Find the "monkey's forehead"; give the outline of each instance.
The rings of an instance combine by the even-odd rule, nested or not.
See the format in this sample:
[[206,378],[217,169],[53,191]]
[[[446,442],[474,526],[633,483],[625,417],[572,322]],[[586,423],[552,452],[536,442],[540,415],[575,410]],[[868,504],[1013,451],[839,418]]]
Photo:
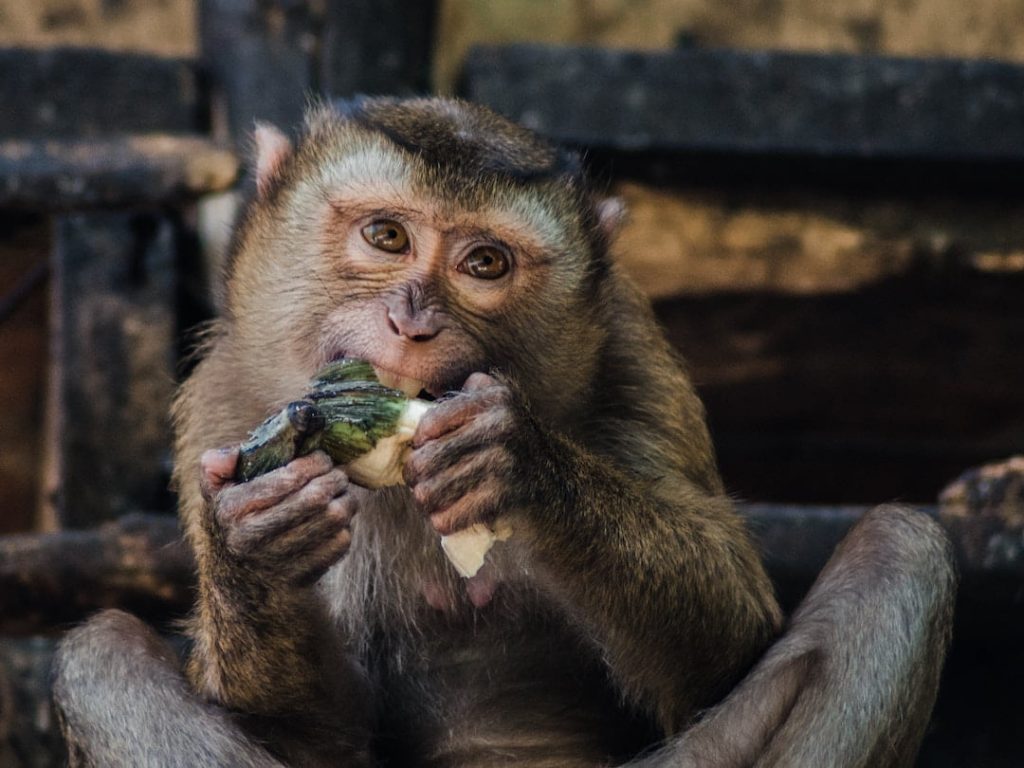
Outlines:
[[501,177],[526,181],[579,176],[581,167],[578,154],[553,144],[542,137],[484,107],[457,99],[438,98],[401,99],[364,97],[335,103],[335,112],[340,119],[354,121],[367,129],[380,132],[398,146],[414,154],[425,162],[471,178],[492,174]]
[[555,244],[583,234],[575,190],[556,181],[534,182],[508,181],[496,174],[465,175],[461,170],[435,165],[397,146],[380,134],[347,127],[335,133],[336,140],[320,147],[315,161],[301,163],[308,170],[297,181],[292,191],[305,211],[325,202],[339,209],[390,212],[414,211],[438,224],[444,221],[487,227],[489,223],[502,222],[504,226],[530,230],[540,243]]

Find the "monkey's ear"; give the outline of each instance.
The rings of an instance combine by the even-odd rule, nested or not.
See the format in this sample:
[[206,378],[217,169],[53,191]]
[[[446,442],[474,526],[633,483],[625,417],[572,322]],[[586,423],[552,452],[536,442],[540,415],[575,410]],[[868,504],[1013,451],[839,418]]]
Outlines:
[[609,242],[615,239],[627,217],[627,208],[624,200],[619,197],[609,197],[598,201],[595,206],[598,217],[599,226]]
[[285,161],[291,156],[293,149],[291,142],[286,135],[277,128],[269,123],[257,122],[254,133],[256,182],[258,196],[264,197],[279,173]]

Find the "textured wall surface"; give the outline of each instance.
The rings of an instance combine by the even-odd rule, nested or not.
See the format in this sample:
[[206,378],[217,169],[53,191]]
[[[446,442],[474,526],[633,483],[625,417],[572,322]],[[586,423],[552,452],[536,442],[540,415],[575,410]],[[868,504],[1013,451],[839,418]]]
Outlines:
[[51,45],[91,45],[120,50],[133,50],[179,56],[194,53],[196,46],[194,0],[0,0],[0,45],[46,46]]
[[980,0],[968,4],[957,0],[857,0],[841,3],[824,3],[817,0],[559,0],[445,0],[441,30],[442,48],[436,71],[439,87],[450,88],[465,48],[476,42],[540,41],[585,43],[632,48],[659,48],[673,45],[681,39],[708,46],[884,53],[919,56],[995,57],[1024,61],[1024,4],[1019,0]]
[[[989,56],[1024,61],[1024,4],[1019,0],[978,0],[969,4],[956,0],[853,0],[843,3],[823,3],[816,0],[519,0],[444,0],[436,82],[449,89],[466,48],[475,42],[540,41],[586,43],[637,48],[657,48],[672,45],[681,37],[702,45],[858,52],[877,52],[922,56]],[[143,50],[172,55],[188,55],[196,49],[194,0],[0,0],[0,45],[90,44],[119,49]]]

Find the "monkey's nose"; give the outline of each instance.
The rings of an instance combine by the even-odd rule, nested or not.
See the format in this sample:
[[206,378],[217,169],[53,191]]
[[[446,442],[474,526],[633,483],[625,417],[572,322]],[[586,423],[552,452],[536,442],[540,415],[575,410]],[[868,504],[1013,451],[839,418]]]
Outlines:
[[406,314],[392,310],[387,313],[387,320],[389,328],[394,334],[416,342],[423,342],[431,340],[439,334],[442,328],[434,312],[421,312],[414,314]]

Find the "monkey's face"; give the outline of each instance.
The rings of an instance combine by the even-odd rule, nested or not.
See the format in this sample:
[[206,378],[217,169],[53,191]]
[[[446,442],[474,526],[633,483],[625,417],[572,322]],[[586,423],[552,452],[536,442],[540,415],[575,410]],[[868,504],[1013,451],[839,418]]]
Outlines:
[[[531,184],[491,175],[484,181],[456,178],[443,167],[432,166],[378,134],[340,123],[323,126],[296,151],[283,186],[267,204],[267,215],[254,218],[253,236],[262,242],[258,269],[239,260],[234,281],[250,280],[264,298],[248,301],[252,311],[265,313],[260,324],[286,344],[292,365],[305,379],[325,363],[344,356],[366,359],[376,367],[383,382],[409,393],[437,396],[458,388],[473,371],[499,371],[515,377],[540,410],[556,414],[586,387],[601,336],[594,321],[593,238],[589,238],[577,192],[557,179]],[[266,317],[266,305],[274,306],[272,321]]]
[[537,282],[544,265],[542,251],[529,235],[514,230],[500,215],[484,215],[448,210],[423,197],[404,196],[377,200],[333,199],[325,238],[324,257],[338,301],[322,326],[321,355],[328,359],[343,355],[365,358],[375,364],[383,380],[415,396],[422,389],[435,396],[458,386],[469,373],[496,365],[501,352],[494,326],[508,322],[511,308],[523,302]]

